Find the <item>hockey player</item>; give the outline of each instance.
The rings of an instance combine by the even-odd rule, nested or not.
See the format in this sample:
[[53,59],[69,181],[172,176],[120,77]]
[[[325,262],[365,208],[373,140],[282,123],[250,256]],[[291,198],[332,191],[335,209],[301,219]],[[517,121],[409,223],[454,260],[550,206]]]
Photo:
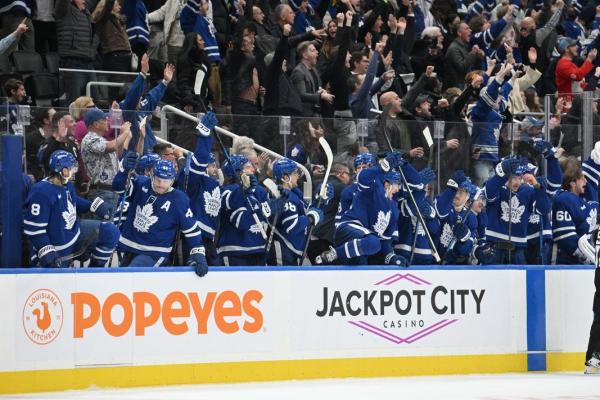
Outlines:
[[207,249],[207,260],[210,265],[219,265],[214,245],[214,239],[218,221],[218,217],[221,207],[221,191],[218,181],[208,175],[208,167],[215,162],[214,157],[210,152],[213,141],[212,131],[218,122],[214,113],[208,112],[203,117],[196,129],[198,137],[196,142],[196,146],[188,167],[183,170],[178,179],[177,186],[189,196],[191,208],[199,224],[205,249]]
[[263,225],[270,214],[266,190],[258,185],[258,181],[255,175],[255,168],[244,155],[232,155],[225,162],[222,169],[227,181],[221,189],[221,208],[219,224],[219,234],[217,240],[217,254],[222,258],[224,266],[265,265],[265,257],[266,233]]
[[529,217],[534,211],[544,215],[550,211],[551,205],[542,179],[539,182],[533,174],[524,174],[525,167],[522,158],[508,157],[496,166],[496,175],[487,181],[485,187],[487,203],[488,223],[486,230],[486,241],[496,244],[496,263],[503,264],[511,263],[525,265],[526,261],[524,251],[527,245],[527,230]]
[[30,242],[32,250],[31,258],[32,264],[47,267],[53,267],[69,265],[72,258],[90,255],[90,267],[103,267],[110,258],[119,240],[119,232],[115,225],[97,220],[78,220],[77,213],[92,212],[107,221],[112,214],[112,206],[98,197],[91,202],[78,196],[71,181],[77,171],[77,161],[73,155],[63,150],[58,150],[51,155],[49,165],[49,177],[33,185],[26,203],[24,223],[24,232]]
[[[527,245],[525,253],[527,263],[531,265],[536,264],[544,265],[550,262],[552,247],[552,228],[550,216],[546,213],[542,214],[536,211],[529,216],[527,234]],[[559,161],[555,156],[556,151],[551,144],[551,143],[542,139],[535,139],[532,146],[546,159],[547,170],[546,179],[546,191],[551,200],[562,185],[562,172]],[[539,169],[532,164],[528,164],[526,168],[528,173],[536,175]]]
[[[323,212],[321,208],[307,206],[304,201],[302,192],[298,188],[298,183],[301,173],[296,163],[290,159],[282,158],[274,162],[272,167],[274,176],[278,184],[282,185],[284,202],[281,211],[274,212],[271,218],[275,220],[273,244],[268,255],[269,265],[298,265],[302,262],[301,258],[307,238],[307,229],[310,224],[317,226],[323,219]],[[333,186],[327,185],[327,199],[333,198]],[[323,207],[327,203],[321,202]]]
[[408,165],[399,152],[390,152],[379,165],[361,171],[358,177],[358,190],[353,199],[351,207],[344,213],[336,229],[335,237],[336,247],[322,253],[316,260],[317,264],[330,263],[338,259],[345,264],[359,265],[371,262],[375,264],[406,265],[407,261],[404,257],[395,254],[392,248],[392,241],[397,239],[398,206],[393,197],[400,189],[401,179],[400,174],[394,170],[399,167],[406,169]]
[[[554,246],[552,253],[552,262],[558,264],[594,264],[595,258],[595,250],[592,244],[591,233],[596,227],[597,221],[598,202],[597,189],[588,181],[581,169],[569,167],[564,171],[562,190],[559,190],[555,196],[552,211],[552,222]],[[591,178],[597,180],[599,173],[592,170],[600,171],[597,163],[600,159],[600,147],[598,142],[592,153],[592,159],[585,161],[586,172]]]
[[146,176],[150,176],[152,172],[155,165],[162,158],[158,154],[152,153],[148,153],[141,156],[138,160],[135,167],[135,171],[137,175]]
[[471,210],[470,203],[477,191],[477,189],[466,176],[462,170],[454,172],[447,184],[447,188],[436,198],[435,205],[435,210],[439,217],[441,226],[441,231],[438,249],[445,264],[465,264],[469,262],[469,258],[473,249],[476,240],[477,224],[477,217]]
[[370,153],[359,153],[354,160],[354,166],[356,177],[356,181],[342,191],[336,219],[336,223],[340,220],[342,216],[350,207],[354,196],[358,190],[358,176],[362,170],[375,166],[377,162],[377,159],[375,155]]
[[124,252],[123,266],[156,266],[167,265],[178,229],[183,233],[190,249],[189,253],[188,264],[195,267],[196,274],[203,276],[208,272],[208,268],[205,257],[205,251],[200,238],[200,228],[190,208],[189,200],[186,194],[172,187],[176,176],[175,166],[170,161],[160,160],[155,164],[151,177],[137,176],[131,182],[128,193],[129,209],[126,219],[122,227],[122,234],[119,242],[118,249]]

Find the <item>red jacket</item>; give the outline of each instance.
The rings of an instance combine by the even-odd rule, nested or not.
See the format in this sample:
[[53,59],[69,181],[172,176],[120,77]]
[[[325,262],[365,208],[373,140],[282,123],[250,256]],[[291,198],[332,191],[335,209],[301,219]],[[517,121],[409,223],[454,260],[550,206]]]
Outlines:
[[581,92],[583,88],[585,88],[584,84],[579,82],[593,69],[593,64],[586,58],[583,64],[579,67],[569,59],[563,57],[557,62],[555,73],[555,82],[559,95]]

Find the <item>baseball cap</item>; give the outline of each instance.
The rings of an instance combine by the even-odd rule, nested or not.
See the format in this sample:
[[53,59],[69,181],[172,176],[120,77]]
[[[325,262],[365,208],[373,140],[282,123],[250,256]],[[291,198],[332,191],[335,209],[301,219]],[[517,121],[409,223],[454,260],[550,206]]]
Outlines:
[[101,110],[97,108],[91,108],[85,113],[84,120],[86,126],[88,127],[94,123],[95,122],[102,119],[107,119],[108,115],[104,112]]
[[572,46],[577,45],[577,41],[574,39],[567,37],[561,37],[558,41],[557,45],[557,49],[560,54],[564,53],[567,48]]

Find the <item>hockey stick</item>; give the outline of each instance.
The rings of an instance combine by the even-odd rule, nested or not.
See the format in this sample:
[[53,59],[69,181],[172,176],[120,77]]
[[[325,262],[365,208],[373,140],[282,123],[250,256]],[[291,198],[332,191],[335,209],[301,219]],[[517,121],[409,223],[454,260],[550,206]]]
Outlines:
[[[323,137],[319,137],[319,142],[327,158],[327,166],[323,181],[322,181],[319,194],[319,198],[317,200],[317,207],[320,207],[322,200],[327,194],[327,182],[329,178],[333,162],[333,153],[327,141]],[[304,247],[302,256],[300,260],[300,265],[302,265],[306,256],[308,248],[315,225],[311,223],[308,230],[306,242]]]
[[[172,260],[172,264],[177,265],[183,263],[183,251],[181,243],[181,230],[179,226],[176,233],[174,245]],[[187,194],[187,191],[189,179],[189,175],[191,163],[191,154],[189,151],[186,157],[186,164],[184,170],[184,183],[183,192]]]
[[[265,265],[268,265],[268,254],[270,250],[274,238],[275,228],[278,222],[278,221],[280,215],[279,211],[274,217],[271,230],[265,249]],[[281,194],[278,189],[277,186],[271,179],[268,178],[263,181],[263,185],[269,190],[273,197],[277,199],[280,198]]]
[[[397,168],[402,180],[403,185],[407,188],[407,192],[410,200],[415,209],[416,214],[419,222],[422,226],[427,238],[433,256],[437,264],[441,263],[441,258],[438,252],[434,242],[428,229],[426,225],[423,217],[419,209],[411,189],[410,188],[404,173],[401,168]],[[387,146],[388,144],[389,151],[394,151],[391,142],[387,133],[383,129],[382,131],[386,140]],[[415,231],[415,236],[417,233]]]
[[[248,211],[252,213],[253,218],[260,230],[261,235],[265,241],[269,238],[268,237],[262,224],[256,213],[254,212],[254,208],[252,203],[248,197],[244,189],[244,184],[241,177],[237,175],[234,170],[234,175],[238,181],[238,183],[242,189],[243,196],[247,206],[248,206]],[[231,166],[231,161],[229,153],[226,148],[219,133],[215,129],[215,136],[227,161]]]

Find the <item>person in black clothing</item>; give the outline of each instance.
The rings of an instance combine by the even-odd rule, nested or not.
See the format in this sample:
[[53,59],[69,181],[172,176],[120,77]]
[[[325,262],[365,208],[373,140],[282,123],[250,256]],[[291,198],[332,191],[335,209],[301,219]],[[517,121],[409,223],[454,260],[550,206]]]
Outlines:
[[44,177],[44,169],[37,157],[38,152],[43,143],[52,136],[52,121],[53,117],[56,112],[53,108],[40,108],[35,108],[32,126],[26,131],[25,144],[26,144],[25,149],[27,165],[27,172],[34,177],[37,182]]
[[[209,79],[210,71],[210,64],[205,49],[205,43],[201,35],[195,32],[190,32],[185,37],[182,48],[177,60],[176,71],[176,89],[180,104],[187,113],[202,111],[206,111],[206,106],[210,94],[207,83]],[[201,83],[195,81],[204,75]],[[199,94],[195,89],[198,84],[199,88]]]
[[[335,163],[332,167],[331,172],[331,178],[327,183],[333,186],[334,193],[333,197],[323,209],[323,220],[313,231],[310,243],[307,252],[308,257],[314,265],[316,256],[329,249],[329,246],[334,244],[335,222],[335,218],[338,208],[342,192],[348,185],[351,181],[349,166],[339,163]],[[315,181],[316,187],[319,187]]]
[[40,147],[38,154],[38,159],[46,172],[46,176],[49,170],[50,172],[49,165],[50,157],[54,151],[60,150],[64,150],[72,154],[77,160],[77,147],[72,138],[74,123],[72,116],[68,112],[60,111],[54,115],[52,122],[52,136],[47,139]]

